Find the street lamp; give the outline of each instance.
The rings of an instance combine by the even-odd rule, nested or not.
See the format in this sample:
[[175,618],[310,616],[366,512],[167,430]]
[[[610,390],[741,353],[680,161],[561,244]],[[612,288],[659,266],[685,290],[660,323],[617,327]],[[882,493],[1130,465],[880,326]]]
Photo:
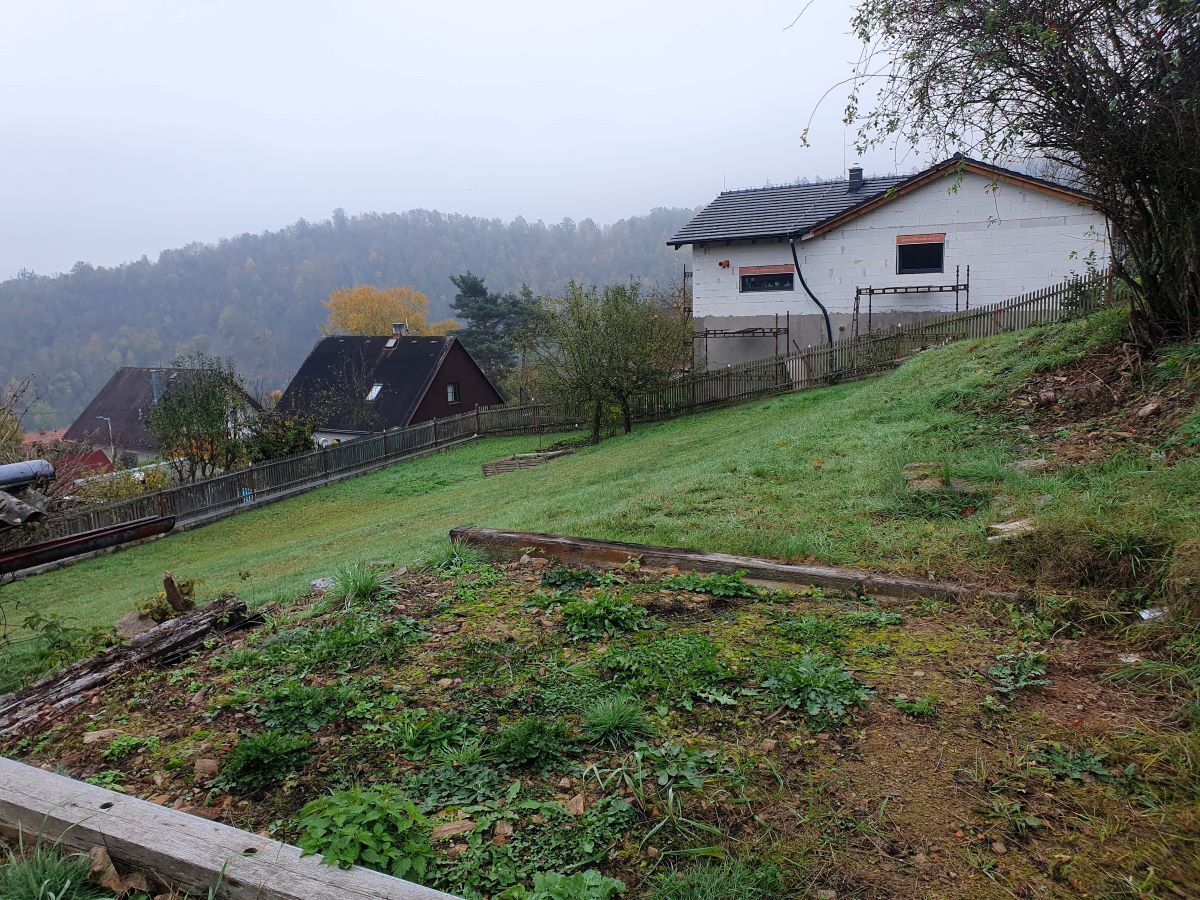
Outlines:
[[108,428],[108,433],[110,441],[110,461],[115,467],[115,447],[111,422],[110,417],[104,416],[96,416],[97,419],[106,421]]

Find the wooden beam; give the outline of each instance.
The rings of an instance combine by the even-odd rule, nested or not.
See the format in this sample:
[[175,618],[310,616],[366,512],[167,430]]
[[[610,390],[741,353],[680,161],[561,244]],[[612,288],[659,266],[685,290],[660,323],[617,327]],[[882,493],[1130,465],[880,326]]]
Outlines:
[[799,586],[813,586],[852,593],[861,592],[871,595],[903,598],[922,597],[956,600],[984,597],[1010,602],[1020,599],[1018,594],[990,591],[964,584],[874,574],[861,570],[813,565],[794,565],[766,559],[546,534],[502,531],[464,524],[451,530],[450,538],[479,548],[498,558],[516,558],[531,550],[566,563],[610,567],[620,566],[632,558],[639,558],[644,565],[660,568],[671,566],[703,573],[745,571],[750,579]]
[[180,889],[228,900],[457,900],[448,894],[359,867],[343,870],[322,864],[317,856],[301,857],[299,848],[236,828],[70,779],[0,757],[0,822],[9,832],[19,829],[27,841],[36,836],[85,852],[94,846],[103,846],[114,860],[126,867],[153,872]]
[[253,621],[248,615],[246,604],[237,598],[223,598],[183,615],[163,622],[135,637],[126,644],[115,647],[100,655],[82,660],[28,687],[0,697],[0,735],[18,731],[32,724],[43,716],[74,705],[82,700],[85,692],[102,686],[121,674],[136,666],[174,662],[188,654],[210,635],[245,627]]

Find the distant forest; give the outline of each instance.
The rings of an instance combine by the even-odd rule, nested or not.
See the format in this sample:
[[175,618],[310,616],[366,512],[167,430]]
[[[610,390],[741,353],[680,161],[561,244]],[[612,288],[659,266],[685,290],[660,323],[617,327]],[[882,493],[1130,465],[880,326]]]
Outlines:
[[0,389],[8,381],[32,376],[42,401],[29,416],[30,427],[67,426],[120,365],[164,365],[180,354],[198,350],[230,357],[254,389],[283,388],[314,344],[327,311],[322,304],[332,290],[364,282],[381,287],[412,285],[429,296],[431,319],[448,317],[454,293],[449,276],[469,271],[486,278],[490,288],[504,292],[527,284],[537,293],[555,292],[572,279],[595,283],[638,277],[661,286],[681,278],[685,259],[664,244],[693,211],[684,209],[658,209],[605,226],[568,220],[553,225],[516,219],[512,222],[425,211],[347,216],[340,210],[319,224],[302,220],[280,231],[241,235],[212,245],[198,243],[109,269],[78,262],[66,275],[46,276],[25,273],[0,285]]

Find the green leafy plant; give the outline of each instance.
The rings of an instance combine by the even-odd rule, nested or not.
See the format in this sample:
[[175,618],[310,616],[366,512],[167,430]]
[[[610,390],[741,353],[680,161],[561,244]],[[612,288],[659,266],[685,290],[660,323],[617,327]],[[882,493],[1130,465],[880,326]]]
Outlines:
[[256,713],[258,720],[268,729],[292,733],[307,731],[314,732],[345,713],[352,701],[356,688],[350,684],[337,684],[313,686],[296,679],[291,679],[269,693],[258,707]]
[[1048,741],[1044,748],[1034,751],[1030,757],[1033,762],[1043,768],[1056,779],[1084,782],[1100,781],[1105,782],[1110,781],[1112,777],[1108,769],[1103,763],[1108,755],[1088,748],[1076,750],[1057,741]]
[[421,709],[414,709],[406,712],[396,732],[396,741],[408,758],[416,760],[430,757],[451,755],[468,743],[478,730],[459,716],[436,709],[428,711]]
[[674,704],[691,711],[696,699],[723,705],[731,705],[737,702],[721,683],[730,677],[730,672],[718,662],[716,645],[706,636],[685,632],[628,647],[612,649],[601,658],[600,665],[614,673],[616,681],[632,694],[655,693],[660,698],[657,710],[663,714]]
[[645,628],[646,610],[619,595],[599,591],[594,598],[575,600],[564,605],[562,611],[566,628],[573,640],[595,639]]
[[561,566],[557,566],[544,571],[541,580],[541,586],[561,591],[577,592],[582,588],[588,586],[600,586],[602,582],[602,574],[596,570],[584,568],[573,569]]
[[667,741],[658,746],[642,745],[633,752],[637,762],[644,763],[660,787],[699,789],[703,787],[706,777],[720,767],[720,755],[718,751],[690,748],[674,742]]
[[491,742],[491,751],[502,763],[516,767],[546,766],[561,759],[568,732],[567,724],[559,720],[550,720],[534,716],[528,716],[498,730]]
[[778,867],[770,864],[753,866],[731,859],[720,863],[704,862],[685,869],[676,869],[663,873],[654,884],[653,900],[728,900],[772,900],[784,893],[784,884]]
[[268,731],[260,734],[241,736],[233,751],[226,757],[214,786],[223,789],[235,789],[249,791],[259,791],[278,783],[299,770],[312,759],[309,751],[312,745],[311,739],[303,736]]
[[429,823],[413,803],[393,786],[381,786],[374,788],[355,788],[335,792],[311,801],[301,809],[298,822],[301,832],[298,843],[305,855],[320,854],[324,863],[346,869],[358,864],[401,878],[423,879],[434,859]]
[[1023,837],[1033,830],[1039,828],[1044,824],[1042,819],[1029,813],[1020,801],[1008,799],[1004,797],[991,797],[984,806],[983,811],[985,818],[996,822],[1007,831],[1017,837]]
[[463,806],[481,803],[502,793],[504,784],[500,773],[490,767],[479,764],[456,765],[445,764],[429,768],[409,777],[403,785],[408,797],[413,797],[423,812],[431,812],[449,806]]
[[803,645],[807,648],[824,647],[835,649],[842,647],[849,636],[849,629],[837,621],[823,616],[811,615],[801,615],[799,616],[786,616],[780,623],[780,630],[789,639]]
[[771,663],[767,668],[763,684],[782,704],[792,709],[800,709],[816,723],[824,725],[845,719],[854,707],[864,707],[871,690],[858,682],[847,672],[839,659],[830,653],[803,654],[798,660]]
[[635,699],[624,696],[617,696],[596,701],[585,708],[581,715],[583,733],[589,741],[616,749],[629,746],[650,734],[651,725],[641,704]]
[[527,888],[523,885],[516,885],[500,893],[496,900],[610,900],[625,891],[626,885],[617,879],[606,877],[595,868],[569,875],[558,873],[539,873],[534,875],[532,888]]
[[124,777],[124,773],[119,770],[103,770],[83,779],[86,783],[111,790],[123,792],[124,788],[122,784]]
[[1029,650],[1011,654],[1004,654],[997,657],[997,663],[988,669],[987,673],[996,691],[1003,694],[1011,694],[1032,687],[1050,684],[1050,680],[1044,677],[1046,673],[1046,654]]
[[746,570],[739,570],[729,574],[715,573],[708,575],[690,572],[664,579],[661,583],[664,588],[706,594],[717,598],[728,599],[740,598],[755,599],[763,596],[764,592],[761,588],[745,583]]
[[937,706],[935,701],[926,697],[915,698],[911,700],[903,697],[896,697],[893,702],[897,709],[909,716],[915,718],[935,718],[938,714]]
[[114,761],[124,759],[137,753],[148,752],[153,752],[158,749],[161,740],[156,736],[146,737],[141,737],[122,735],[114,739],[111,743],[101,754],[101,758]]
[[418,564],[418,568],[422,571],[434,572],[444,575],[451,576],[478,569],[486,564],[486,556],[481,550],[469,544],[459,541],[452,541],[441,545],[423,557]]

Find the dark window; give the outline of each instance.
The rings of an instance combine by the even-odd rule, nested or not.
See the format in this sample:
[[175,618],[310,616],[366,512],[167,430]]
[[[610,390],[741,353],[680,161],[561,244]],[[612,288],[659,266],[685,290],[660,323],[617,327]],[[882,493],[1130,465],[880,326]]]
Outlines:
[[793,273],[786,274],[753,274],[740,276],[740,292],[783,291],[793,291]]
[[897,247],[897,274],[942,273],[944,269],[944,242],[922,243],[902,244]]
[[447,402],[451,404],[458,403],[460,399],[458,382],[451,382],[447,384]]

